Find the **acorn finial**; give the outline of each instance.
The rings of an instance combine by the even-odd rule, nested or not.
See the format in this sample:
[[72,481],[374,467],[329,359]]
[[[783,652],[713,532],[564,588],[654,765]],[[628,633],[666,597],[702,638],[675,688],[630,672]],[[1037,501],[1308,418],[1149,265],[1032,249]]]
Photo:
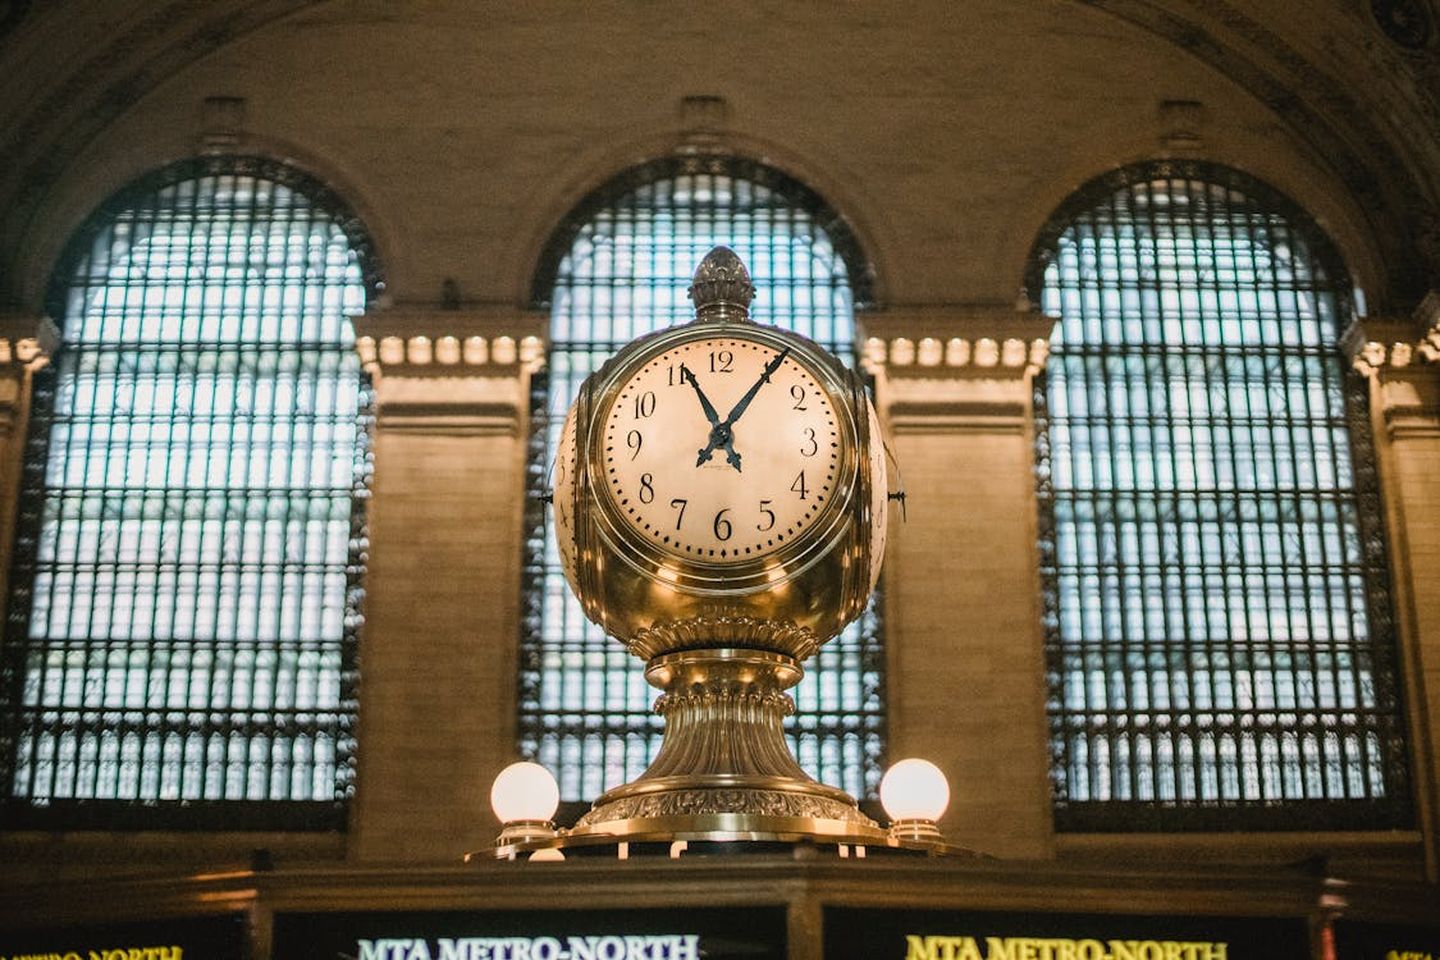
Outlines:
[[745,265],[734,251],[724,246],[716,246],[704,257],[694,275],[688,294],[695,304],[697,319],[723,321],[748,318],[748,307],[754,297],[755,289]]

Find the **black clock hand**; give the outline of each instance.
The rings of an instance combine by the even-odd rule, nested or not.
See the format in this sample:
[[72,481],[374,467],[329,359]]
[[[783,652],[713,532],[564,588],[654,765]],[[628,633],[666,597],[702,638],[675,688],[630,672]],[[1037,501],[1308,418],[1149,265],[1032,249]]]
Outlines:
[[717,446],[726,450],[727,462],[731,463],[737,470],[741,469],[739,456],[733,449],[733,436],[728,425],[722,426],[719,422],[718,414],[698,383],[697,377],[682,363],[680,370],[682,380],[688,381],[694,389],[704,412],[712,427],[707,446],[698,452],[696,467],[700,466],[711,459],[713,452]]
[[745,411],[762,386],[770,381],[771,377],[788,355],[791,348],[787,347],[768,363],[757,380],[734,406],[725,421],[713,424],[708,445],[698,453],[697,466],[709,460],[716,446],[721,447],[727,451],[727,460],[737,471],[741,471],[741,456],[733,449],[733,424]]
[[707,419],[712,426],[719,422],[718,414],[710,401],[704,393],[693,373],[682,363],[680,370],[682,380],[687,381],[694,389]]
[[790,352],[791,348],[787,347],[768,363],[757,380],[735,405],[724,422],[724,426],[731,427],[745,411],[762,386],[770,381],[771,375],[778,369]]

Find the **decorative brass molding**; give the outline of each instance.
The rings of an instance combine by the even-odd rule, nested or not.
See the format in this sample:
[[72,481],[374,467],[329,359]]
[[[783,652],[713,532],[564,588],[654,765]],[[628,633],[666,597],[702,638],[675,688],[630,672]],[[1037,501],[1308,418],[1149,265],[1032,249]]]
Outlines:
[[622,820],[729,815],[753,830],[771,829],[776,818],[822,821],[832,830],[840,824],[875,827],[843,790],[814,781],[798,764],[785,741],[783,718],[795,711],[794,701],[785,693],[803,676],[798,660],[778,652],[756,649],[719,649],[713,639],[708,648],[671,653],[653,658],[646,668],[646,681],[663,691],[653,707],[666,721],[662,746],[647,770],[637,779],[606,792],[577,824],[577,830],[604,830]]
[[873,827],[873,822],[853,806],[826,797],[762,789],[693,789],[626,797],[595,807],[577,822],[577,827],[622,820],[701,816],[723,814],[833,821]]
[[774,651],[804,662],[819,649],[820,641],[814,631],[787,620],[778,621],[752,617],[719,615],[661,622],[637,632],[626,644],[628,653],[648,661],[665,654],[720,646],[729,648]]
[[697,320],[709,321],[741,320],[748,317],[748,308],[754,297],[756,290],[746,267],[735,252],[727,247],[718,247],[705,257],[696,272],[687,293],[694,303]]

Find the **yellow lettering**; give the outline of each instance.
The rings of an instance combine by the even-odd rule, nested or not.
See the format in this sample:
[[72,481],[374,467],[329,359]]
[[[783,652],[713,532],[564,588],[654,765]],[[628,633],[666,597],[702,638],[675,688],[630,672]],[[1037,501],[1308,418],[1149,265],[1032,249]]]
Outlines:
[[955,960],[983,960],[978,945],[973,937],[965,937],[961,939],[961,945]]
[[934,938],[923,938],[917,935],[906,935],[907,947],[906,960],[939,960],[934,950]]
[[1110,952],[1113,960],[1139,960],[1138,953],[1138,941],[1122,941],[1112,940],[1108,942]]
[[1002,938],[987,937],[987,960],[1021,960],[1017,955],[1017,941],[1012,938]]

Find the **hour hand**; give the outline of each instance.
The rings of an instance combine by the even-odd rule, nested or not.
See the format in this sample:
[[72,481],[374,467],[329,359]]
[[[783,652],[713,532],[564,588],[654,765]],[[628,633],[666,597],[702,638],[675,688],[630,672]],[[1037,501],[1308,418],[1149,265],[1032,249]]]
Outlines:
[[703,391],[693,373],[683,363],[680,368],[681,378],[692,386],[695,391],[707,419],[712,426],[719,422],[718,414],[710,401]]

